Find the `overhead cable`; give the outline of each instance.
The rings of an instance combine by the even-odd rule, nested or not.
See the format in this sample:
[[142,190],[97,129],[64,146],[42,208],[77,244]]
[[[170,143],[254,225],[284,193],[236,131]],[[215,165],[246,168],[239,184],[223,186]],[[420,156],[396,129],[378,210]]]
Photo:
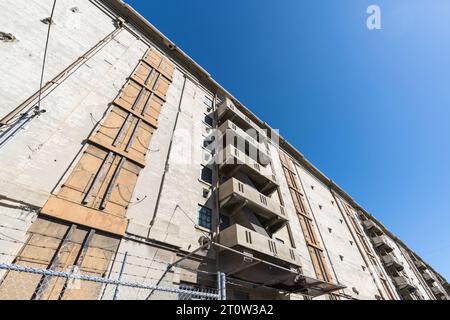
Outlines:
[[45,46],[43,60],[41,72],[40,82],[39,91],[39,95],[37,103],[37,108],[36,106],[37,111],[41,111],[41,106],[42,90],[44,78],[46,61],[47,58],[48,46],[50,38],[51,28],[53,24],[53,18],[55,10],[57,0],[54,0],[48,25],[48,29],[47,34]]

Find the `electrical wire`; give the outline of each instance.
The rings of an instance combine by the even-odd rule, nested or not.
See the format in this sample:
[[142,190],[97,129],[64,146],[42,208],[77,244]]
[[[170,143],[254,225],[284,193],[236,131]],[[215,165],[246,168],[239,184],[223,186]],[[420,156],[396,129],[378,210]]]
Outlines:
[[53,22],[53,18],[55,10],[57,0],[54,0],[49,20],[49,24],[47,34],[45,47],[43,61],[40,80],[39,93],[37,105],[37,110],[39,111],[41,110],[41,106],[42,90],[44,77],[46,61],[47,58],[48,46],[50,38],[51,29]]

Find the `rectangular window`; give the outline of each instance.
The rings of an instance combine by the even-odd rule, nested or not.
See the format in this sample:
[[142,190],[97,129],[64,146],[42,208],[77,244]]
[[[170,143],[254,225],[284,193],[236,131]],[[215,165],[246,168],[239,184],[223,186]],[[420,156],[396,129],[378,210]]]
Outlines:
[[198,225],[204,228],[211,230],[212,228],[212,210],[209,208],[199,205],[199,210]]
[[213,106],[213,102],[212,98],[208,97],[209,96],[204,96],[203,102],[208,108],[212,108]]
[[204,120],[205,123],[212,127],[214,122],[213,118],[211,116],[207,115],[205,115]]
[[212,169],[209,168],[205,166],[202,166],[201,175],[201,180],[209,184],[212,184],[213,173]]
[[227,229],[230,225],[230,221],[229,217],[222,215],[220,217],[220,228],[219,226],[220,231]]

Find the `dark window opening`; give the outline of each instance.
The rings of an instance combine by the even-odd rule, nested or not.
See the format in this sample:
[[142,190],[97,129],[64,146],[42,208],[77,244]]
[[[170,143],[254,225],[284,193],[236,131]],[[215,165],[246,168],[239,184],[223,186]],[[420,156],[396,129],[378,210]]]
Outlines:
[[212,169],[209,168],[205,166],[203,168],[202,166],[201,176],[201,180],[209,184],[212,184],[213,180],[212,182],[213,177],[213,173]]
[[230,225],[230,218],[226,216],[222,215],[220,217],[220,225],[219,227],[220,231],[227,229]]
[[209,230],[213,229],[212,228],[212,210],[209,208],[203,206],[199,206],[199,210],[198,225]]
[[205,123],[212,127],[213,125],[213,118],[211,116],[207,115],[206,114],[204,119]]

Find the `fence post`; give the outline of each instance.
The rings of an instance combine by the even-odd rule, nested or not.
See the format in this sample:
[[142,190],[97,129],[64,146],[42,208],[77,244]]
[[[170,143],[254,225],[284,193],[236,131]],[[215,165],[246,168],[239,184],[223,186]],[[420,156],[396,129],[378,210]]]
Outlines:
[[[122,264],[119,275],[118,280],[119,281],[121,281],[122,275],[124,271],[127,259],[128,253],[129,252],[125,252]],[[113,300],[118,300],[119,296],[119,285],[118,283],[115,291]]]
[[218,294],[219,300],[226,300],[226,275],[223,273],[218,271],[217,276],[218,290]]

